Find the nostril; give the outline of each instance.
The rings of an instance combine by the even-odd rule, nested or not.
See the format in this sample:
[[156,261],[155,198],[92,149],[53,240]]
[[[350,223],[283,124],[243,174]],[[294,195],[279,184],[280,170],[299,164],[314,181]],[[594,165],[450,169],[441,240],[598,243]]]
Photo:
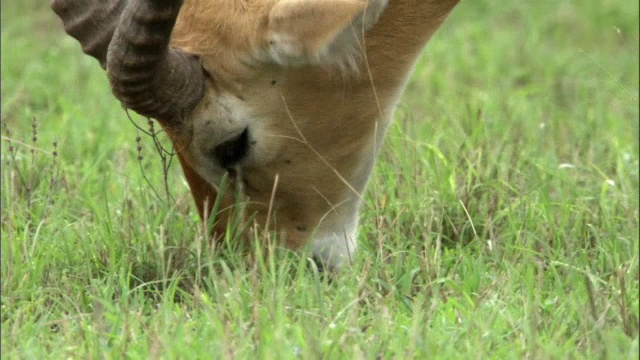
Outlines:
[[319,274],[320,273],[324,273],[325,271],[325,266],[323,261],[318,257],[314,255],[314,256],[311,257],[311,260],[315,266]]
[[244,131],[235,137],[216,146],[213,151],[213,155],[215,158],[223,168],[228,169],[234,166],[246,156],[249,146],[249,139],[248,128],[245,128]]

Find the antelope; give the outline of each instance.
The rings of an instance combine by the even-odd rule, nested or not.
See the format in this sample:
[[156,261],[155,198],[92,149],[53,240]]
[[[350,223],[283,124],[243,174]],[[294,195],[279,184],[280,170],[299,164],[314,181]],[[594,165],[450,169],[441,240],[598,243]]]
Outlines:
[[[418,58],[425,46],[459,1],[451,0],[51,0],[52,9],[62,19],[66,33],[78,40],[84,52],[96,59],[106,71],[112,92],[124,107],[158,122],[171,140],[201,218],[206,218],[218,196],[223,208],[231,207],[237,200],[232,191],[219,192],[224,178],[248,200],[246,211],[254,216],[254,221],[276,232],[282,246],[293,250],[308,249],[316,261],[330,271],[339,271],[353,256],[356,246],[358,220],[364,192],[396,105]],[[221,220],[214,231],[224,231],[225,214],[218,214]]]

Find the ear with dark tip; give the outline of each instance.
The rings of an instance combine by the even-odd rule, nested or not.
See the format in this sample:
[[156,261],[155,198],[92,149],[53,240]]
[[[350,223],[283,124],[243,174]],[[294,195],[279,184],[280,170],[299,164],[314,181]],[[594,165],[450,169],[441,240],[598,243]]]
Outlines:
[[108,48],[121,15],[128,1],[126,0],[95,0],[91,1],[83,0],[52,0],[50,4],[53,10],[63,22],[65,32],[74,38],[78,40],[81,45],[83,52],[98,60],[102,68],[106,70],[107,52]]

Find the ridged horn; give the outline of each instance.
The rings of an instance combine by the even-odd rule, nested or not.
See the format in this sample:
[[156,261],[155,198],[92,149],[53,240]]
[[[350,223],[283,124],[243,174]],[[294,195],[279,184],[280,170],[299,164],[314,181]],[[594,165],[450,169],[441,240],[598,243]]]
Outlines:
[[106,69],[107,53],[108,48],[122,13],[127,3],[127,0],[96,0],[89,2],[85,0],[53,0],[50,4],[54,12],[62,19],[65,32],[74,38],[78,40],[81,45],[83,52],[97,59],[104,70]]
[[127,107],[132,109],[142,115],[170,122],[179,121],[184,113],[192,110],[202,97],[204,92],[204,74],[198,59],[177,49],[170,48],[169,43],[174,25],[183,2],[182,0],[129,0],[121,16],[107,52],[107,72],[114,95]]

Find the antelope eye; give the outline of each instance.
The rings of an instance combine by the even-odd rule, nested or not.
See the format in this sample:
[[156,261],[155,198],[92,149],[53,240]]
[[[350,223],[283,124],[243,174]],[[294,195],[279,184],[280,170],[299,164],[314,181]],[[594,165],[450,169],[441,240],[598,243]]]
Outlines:
[[230,169],[245,157],[248,151],[249,141],[248,128],[245,128],[243,132],[233,138],[222,143],[216,146],[213,151],[213,156],[223,168]]

